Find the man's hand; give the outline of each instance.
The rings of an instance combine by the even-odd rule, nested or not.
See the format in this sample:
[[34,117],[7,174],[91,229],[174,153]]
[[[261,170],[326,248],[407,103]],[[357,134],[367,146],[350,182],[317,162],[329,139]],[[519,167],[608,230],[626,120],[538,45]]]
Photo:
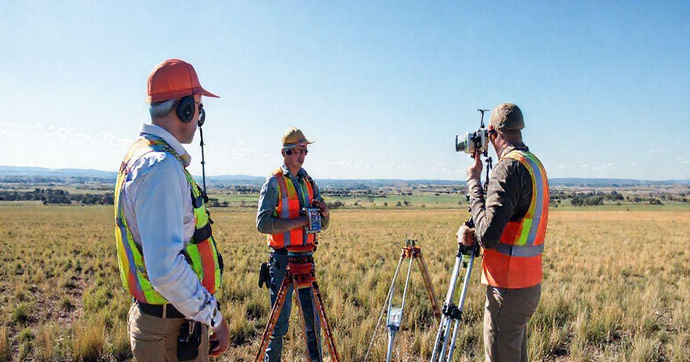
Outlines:
[[471,229],[464,224],[458,229],[457,236],[457,241],[458,243],[466,246],[470,246],[474,245],[475,241],[475,233],[474,229]]
[[283,233],[288,232],[295,229],[302,228],[308,225],[310,219],[305,215],[301,215],[294,219],[284,219],[274,218],[274,223],[272,231],[273,234]]
[[220,324],[213,329],[213,333],[209,337],[209,341],[212,348],[209,352],[210,356],[216,357],[223,353],[227,349],[229,342],[229,332],[225,317],[223,318]]
[[329,214],[328,206],[327,205],[323,200],[319,200],[318,202],[317,200],[318,207],[320,208],[320,212],[321,214],[324,218],[328,218]]
[[481,155],[478,153],[473,154],[474,162],[467,170],[467,181],[473,180],[474,179],[479,181],[481,177],[481,173],[483,169],[483,165],[481,161]]

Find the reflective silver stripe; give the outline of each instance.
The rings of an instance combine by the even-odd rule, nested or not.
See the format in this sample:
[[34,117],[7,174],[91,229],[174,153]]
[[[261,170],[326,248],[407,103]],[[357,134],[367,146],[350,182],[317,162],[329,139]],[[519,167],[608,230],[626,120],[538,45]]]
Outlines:
[[289,219],[289,206],[288,199],[289,198],[285,197],[283,198],[282,199],[281,218],[282,219]]
[[275,175],[277,184],[281,198],[282,206],[280,212],[280,219],[289,219],[289,205],[288,203],[289,193],[284,176],[279,174]]
[[[277,174],[275,175],[279,191],[282,197],[281,200],[282,206],[280,212],[280,219],[289,219],[289,193],[284,174]],[[286,231],[288,232],[283,233],[283,242],[284,246],[291,246],[291,236],[290,231]]]
[[498,242],[499,243],[495,250],[502,254],[510,256],[525,257],[530,257],[537,256],[542,254],[544,248],[544,244],[536,245],[527,245],[523,246],[515,245],[510,245]]
[[286,247],[291,245],[291,233],[292,232],[288,231],[284,233],[283,234],[284,242],[284,246]]

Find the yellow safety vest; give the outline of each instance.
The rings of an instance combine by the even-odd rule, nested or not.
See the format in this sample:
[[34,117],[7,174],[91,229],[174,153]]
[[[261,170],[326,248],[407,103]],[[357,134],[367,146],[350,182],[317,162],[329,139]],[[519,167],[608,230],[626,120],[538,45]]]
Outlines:
[[[116,222],[115,233],[119,267],[122,282],[125,289],[137,300],[144,303],[161,305],[169,302],[155,290],[149,280],[141,248],[134,240],[126,221],[122,199],[123,187],[128,178],[131,165],[138,159],[150,152],[166,152],[181,160],[178,154],[163,139],[150,135],[138,139],[129,150],[122,163],[118,175],[115,192],[115,218]],[[208,211],[201,190],[189,172],[185,169],[185,175],[190,186],[195,218],[195,231],[193,236],[186,247],[181,251],[205,288],[213,294],[220,288],[222,279],[222,257],[218,251],[216,242],[212,235],[211,223]]]

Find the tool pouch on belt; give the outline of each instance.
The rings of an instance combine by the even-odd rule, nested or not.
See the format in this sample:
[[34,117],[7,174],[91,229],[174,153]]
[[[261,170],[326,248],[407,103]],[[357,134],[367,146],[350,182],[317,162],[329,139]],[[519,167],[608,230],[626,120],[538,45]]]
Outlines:
[[180,327],[178,339],[177,356],[180,361],[185,361],[197,359],[199,352],[199,347],[201,343],[202,335],[202,324],[196,321],[186,320]]
[[266,262],[262,262],[260,266],[259,276],[258,283],[259,288],[263,288],[264,283],[268,289],[270,285],[270,263]]

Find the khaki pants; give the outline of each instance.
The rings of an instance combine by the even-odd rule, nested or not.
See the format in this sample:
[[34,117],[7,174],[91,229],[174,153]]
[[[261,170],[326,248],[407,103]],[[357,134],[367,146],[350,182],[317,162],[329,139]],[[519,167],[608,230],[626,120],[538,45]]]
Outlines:
[[[128,320],[128,327],[131,349],[136,361],[177,361],[177,343],[180,327],[186,320],[182,318],[161,318],[141,313],[135,302],[129,309]],[[202,337],[199,349],[199,354],[195,361],[208,361],[208,331],[207,326],[202,324]]]
[[526,326],[537,308],[541,294],[541,284],[533,287],[518,289],[509,289],[487,286],[484,322],[484,341],[486,361],[528,361],[527,348],[527,337]]

